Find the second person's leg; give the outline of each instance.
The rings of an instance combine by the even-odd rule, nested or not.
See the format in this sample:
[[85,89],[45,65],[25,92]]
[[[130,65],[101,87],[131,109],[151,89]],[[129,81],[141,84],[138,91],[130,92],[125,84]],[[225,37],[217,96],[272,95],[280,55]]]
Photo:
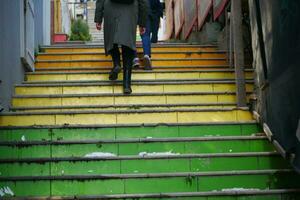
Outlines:
[[121,69],[120,52],[117,44],[114,44],[113,49],[109,52],[111,55],[113,63],[113,69],[111,71],[109,75],[109,79],[112,80],[116,80],[118,78],[118,74],[121,70]]
[[144,66],[146,70],[150,70],[152,69],[151,60],[151,42],[150,38],[151,30],[150,20],[149,17],[146,26],[146,32],[142,35],[141,36],[143,45],[144,59]]
[[131,94],[132,92],[131,85],[131,81],[132,65],[132,61],[134,57],[134,53],[136,53],[132,49],[126,46],[122,46],[122,50],[123,68],[123,93],[126,94]]

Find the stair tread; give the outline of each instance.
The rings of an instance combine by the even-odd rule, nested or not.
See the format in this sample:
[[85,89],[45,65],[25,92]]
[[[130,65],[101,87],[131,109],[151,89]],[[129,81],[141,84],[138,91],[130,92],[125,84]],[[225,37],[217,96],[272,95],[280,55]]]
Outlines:
[[161,113],[182,112],[221,112],[236,111],[240,110],[241,111],[248,111],[248,109],[246,108],[204,108],[202,109],[186,109],[158,110],[102,110],[98,110],[84,111],[86,110],[80,111],[64,111],[60,112],[56,111],[50,112],[51,111],[45,112],[1,112],[0,116],[4,116],[31,115],[59,115],[68,114],[66,115],[75,114],[116,114],[137,113]]
[[[188,197],[186,198],[201,197],[222,197],[228,198],[229,195],[235,197],[243,195],[245,199],[247,199],[247,195],[251,196],[250,199],[253,199],[254,195],[259,195],[261,198],[265,195],[280,195],[279,197],[284,194],[300,194],[300,189],[295,188],[285,189],[258,189],[248,188],[250,189],[244,188],[228,188],[221,191],[196,192],[185,192],[163,193],[151,193],[133,194],[101,195],[90,195],[86,196],[82,195],[70,196],[58,196],[46,197],[40,196],[36,197],[32,197],[29,199],[36,200],[68,200],[77,198],[82,199],[90,199],[94,200],[99,199],[120,199],[147,198],[151,199],[156,198],[160,199],[164,198],[183,198]],[[26,197],[15,197],[14,200],[22,200],[26,199]]]
[[163,155],[159,155],[131,156],[110,156],[112,157],[107,156],[99,157],[101,156],[89,157],[54,157],[24,158],[18,158],[0,159],[0,163],[33,163],[54,162],[63,162],[68,161],[72,162],[93,161],[100,161],[119,160],[144,160],[167,159],[176,159],[199,158],[227,158],[246,157],[250,157],[259,156],[263,157],[276,156],[280,156],[280,154],[276,152],[243,152],[239,153],[211,153],[195,154]]
[[158,173],[136,174],[112,174],[90,175],[76,175],[54,176],[26,176],[20,177],[22,176],[16,177],[0,177],[0,182],[5,180],[10,181],[25,181],[32,180],[36,181],[47,180],[97,180],[105,179],[103,180],[112,179],[123,179],[148,178],[146,179],[155,178],[161,178],[184,177],[189,177],[193,176],[197,177],[210,176],[216,176],[249,175],[260,175],[267,174],[290,173],[297,173],[291,169],[268,169],[266,170],[242,170],[226,171],[204,172],[194,172],[172,173]]
[[[203,84],[236,84],[236,83],[235,79],[170,79],[148,80],[144,80],[140,79],[142,80],[132,80],[132,85],[182,85]],[[29,83],[25,82],[22,84],[17,84],[14,86],[19,87],[50,87],[71,86],[111,86],[122,85],[122,81],[116,81],[112,82],[107,80],[108,81],[95,81],[94,83],[90,81],[72,81],[70,84],[70,81],[50,82],[36,83]],[[251,79],[246,79],[246,83],[253,83],[255,82]]]
[[[230,67],[223,69],[207,69],[189,70],[183,71],[177,70],[173,70],[157,71],[153,70],[149,71],[145,70],[134,70],[134,73],[140,74],[159,73],[195,73],[199,72],[199,73],[203,72],[205,73],[224,72],[228,72],[232,73],[236,71],[232,68],[228,68]],[[60,74],[107,74],[107,72],[100,72],[102,71],[96,72],[61,72],[57,71],[59,72],[26,72],[27,75],[35,75]],[[246,69],[243,71],[248,72],[254,72],[254,69]]]

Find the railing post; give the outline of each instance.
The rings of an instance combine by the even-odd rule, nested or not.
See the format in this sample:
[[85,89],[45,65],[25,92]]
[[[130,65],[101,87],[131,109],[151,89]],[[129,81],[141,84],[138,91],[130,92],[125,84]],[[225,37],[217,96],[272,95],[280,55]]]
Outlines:
[[242,1],[240,0],[232,0],[231,3],[232,21],[233,29],[234,51],[234,57],[235,73],[236,83],[237,91],[236,89],[237,106],[240,107],[246,107],[246,90],[245,85],[244,64],[244,52],[242,22]]

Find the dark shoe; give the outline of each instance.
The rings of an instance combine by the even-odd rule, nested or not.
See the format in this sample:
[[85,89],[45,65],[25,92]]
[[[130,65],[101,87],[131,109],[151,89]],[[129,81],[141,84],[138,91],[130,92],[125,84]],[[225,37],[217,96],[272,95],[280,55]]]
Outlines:
[[126,94],[130,94],[132,93],[131,84],[131,68],[129,69],[124,69],[123,74],[123,93]]
[[147,55],[145,55],[144,58],[144,69],[147,70],[152,70],[151,58]]
[[111,71],[109,75],[109,80],[113,81],[118,79],[118,74],[121,70],[121,67],[119,66],[115,66]]

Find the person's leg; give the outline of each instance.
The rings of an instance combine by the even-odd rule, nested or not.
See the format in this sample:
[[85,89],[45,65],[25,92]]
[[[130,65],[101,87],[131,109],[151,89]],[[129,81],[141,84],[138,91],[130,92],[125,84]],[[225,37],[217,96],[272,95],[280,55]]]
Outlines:
[[143,45],[144,57],[144,66],[146,70],[150,70],[152,69],[151,62],[151,49],[150,32],[151,34],[150,18],[148,18],[148,21],[146,27],[146,32],[142,35],[141,36]]
[[134,57],[134,50],[126,46],[122,46],[122,50],[123,66],[123,93],[126,94],[131,94],[132,92],[131,85],[131,81],[132,65],[132,61]]
[[144,55],[149,55],[147,56],[151,57],[151,44],[150,37],[151,31],[150,20],[148,17],[148,20],[145,29],[146,27],[146,32],[142,35],[141,36],[143,47],[143,51]]
[[120,53],[117,43],[116,45],[115,43],[113,49],[109,52],[112,58],[113,64],[113,68],[110,73],[109,75],[109,79],[112,80],[116,80],[118,78],[118,74],[121,70],[121,66]]
[[151,31],[152,35],[151,40],[152,43],[157,43],[158,41],[158,33],[160,21],[160,17],[158,16],[154,16],[152,17],[151,26]]

